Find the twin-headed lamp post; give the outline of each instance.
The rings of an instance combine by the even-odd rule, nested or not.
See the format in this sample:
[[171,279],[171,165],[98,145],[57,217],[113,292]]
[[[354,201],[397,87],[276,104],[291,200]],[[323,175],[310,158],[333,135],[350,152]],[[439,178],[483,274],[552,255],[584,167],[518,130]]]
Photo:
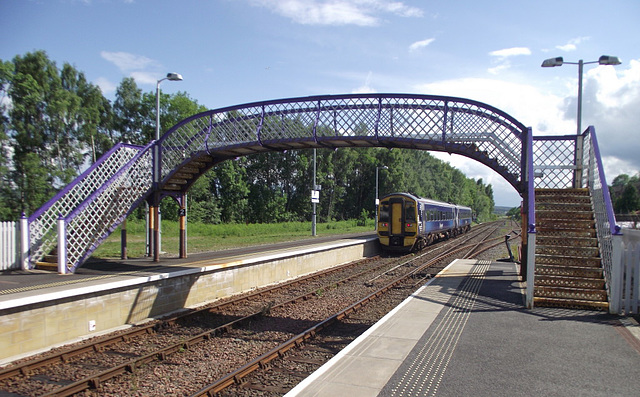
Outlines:
[[586,64],[613,65],[612,66],[622,64],[618,57],[603,55],[596,61],[585,62],[581,59],[577,62],[565,62],[562,57],[549,58],[543,61],[541,67],[554,67],[561,66],[564,64],[578,65],[578,93],[577,116],[577,130],[576,153],[576,170],[573,183],[576,188],[581,187],[582,183],[583,143],[581,122],[582,114],[582,94],[583,66]]

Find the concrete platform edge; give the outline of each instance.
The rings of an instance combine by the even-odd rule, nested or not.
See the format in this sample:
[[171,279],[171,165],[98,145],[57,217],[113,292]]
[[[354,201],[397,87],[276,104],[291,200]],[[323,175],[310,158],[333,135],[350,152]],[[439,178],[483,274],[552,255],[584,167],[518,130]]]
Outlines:
[[[375,332],[384,325],[399,312],[402,308],[408,304],[426,288],[438,278],[438,276],[431,279],[410,296],[383,317],[375,324],[357,338],[332,358],[286,394],[285,397],[292,397],[300,395],[304,390],[315,382],[340,362],[354,350],[356,349]],[[440,272],[444,273],[459,262],[467,262],[475,264],[477,260],[467,260],[455,259]],[[443,309],[441,305],[440,310]],[[397,364],[400,365],[401,361]]]

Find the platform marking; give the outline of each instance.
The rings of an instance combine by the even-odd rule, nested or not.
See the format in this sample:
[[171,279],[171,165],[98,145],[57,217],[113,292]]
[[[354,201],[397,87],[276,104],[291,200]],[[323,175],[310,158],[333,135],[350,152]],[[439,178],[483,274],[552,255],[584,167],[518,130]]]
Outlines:
[[472,310],[486,273],[490,266],[491,261],[478,261],[460,289],[456,291],[447,311],[427,341],[422,347],[401,378],[397,385],[391,388],[390,396],[435,396],[445,372]]

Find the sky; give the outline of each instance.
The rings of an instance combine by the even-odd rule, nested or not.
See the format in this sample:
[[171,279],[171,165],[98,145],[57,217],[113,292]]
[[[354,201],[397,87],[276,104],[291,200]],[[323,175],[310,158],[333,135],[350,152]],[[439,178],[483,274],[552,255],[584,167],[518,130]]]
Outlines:
[[[31,51],[44,50],[60,69],[65,62],[76,67],[112,101],[121,79],[132,76],[143,91],[154,92],[156,82],[170,72],[181,73],[183,82],[163,81],[161,88],[165,93],[185,92],[198,103],[212,109],[257,101],[313,95],[361,93],[401,93],[455,96],[480,101],[504,111],[532,129],[535,135],[568,135],[576,133],[578,65],[567,64],[553,68],[540,68],[544,59],[562,56],[566,62],[595,61],[602,55],[618,56],[623,64],[616,66],[585,65],[583,76],[583,108],[582,127],[595,126],[609,185],[621,173],[636,175],[640,167],[640,0],[541,0],[439,1],[423,0],[57,0],[0,0],[0,59],[7,61]],[[501,176],[479,163],[461,156],[432,152],[470,177],[492,184],[496,206],[519,206],[521,198]]]

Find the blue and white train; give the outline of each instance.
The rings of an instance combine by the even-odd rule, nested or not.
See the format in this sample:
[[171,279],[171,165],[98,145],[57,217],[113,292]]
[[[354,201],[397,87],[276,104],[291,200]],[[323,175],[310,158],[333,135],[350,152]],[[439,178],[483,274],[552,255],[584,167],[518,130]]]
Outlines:
[[378,211],[378,237],[383,249],[401,251],[421,250],[435,241],[463,234],[470,230],[472,221],[472,208],[437,201],[419,197],[409,193],[393,193],[383,197],[380,201]]

